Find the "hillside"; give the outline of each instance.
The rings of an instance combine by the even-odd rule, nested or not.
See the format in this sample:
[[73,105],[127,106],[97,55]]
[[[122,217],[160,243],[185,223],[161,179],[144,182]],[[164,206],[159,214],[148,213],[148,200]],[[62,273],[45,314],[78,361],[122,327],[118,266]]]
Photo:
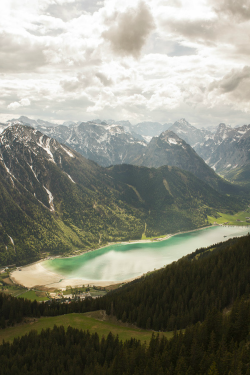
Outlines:
[[116,188],[112,180],[103,168],[61,145],[56,141],[29,127],[17,125],[8,128],[1,134],[0,141],[0,220],[1,224],[0,233],[0,264],[21,263],[37,259],[47,252],[62,253],[75,249],[92,248],[108,241],[118,241],[130,238],[140,238],[144,228],[144,213],[120,200],[119,186]]

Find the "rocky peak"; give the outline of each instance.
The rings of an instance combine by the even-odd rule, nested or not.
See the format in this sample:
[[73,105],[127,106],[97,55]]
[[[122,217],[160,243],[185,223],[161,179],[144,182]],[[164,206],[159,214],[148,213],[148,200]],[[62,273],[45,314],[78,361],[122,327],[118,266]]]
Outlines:
[[162,140],[163,140],[169,144],[170,145],[176,145],[180,146],[184,143],[182,139],[176,134],[172,131],[171,130],[167,130],[161,134],[159,138]]

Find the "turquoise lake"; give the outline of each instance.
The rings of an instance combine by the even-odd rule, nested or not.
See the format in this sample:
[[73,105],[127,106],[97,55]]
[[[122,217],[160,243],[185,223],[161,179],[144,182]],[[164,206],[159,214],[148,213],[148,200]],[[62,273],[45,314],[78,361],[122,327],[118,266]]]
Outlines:
[[115,244],[74,257],[68,258],[57,258],[45,261],[41,264],[49,270],[59,274],[66,278],[79,278],[87,280],[100,281],[122,281],[136,277],[153,270],[158,269],[179,259],[184,256],[193,252],[197,249],[202,247],[206,247],[231,238],[245,235],[250,231],[250,227],[231,227],[215,226],[191,232],[176,235],[166,240],[157,242],[143,243]]

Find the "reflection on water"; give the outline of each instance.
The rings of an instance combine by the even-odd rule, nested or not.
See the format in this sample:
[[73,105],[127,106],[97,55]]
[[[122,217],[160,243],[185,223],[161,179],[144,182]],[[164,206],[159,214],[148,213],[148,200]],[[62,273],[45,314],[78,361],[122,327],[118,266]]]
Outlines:
[[101,249],[86,253],[76,257],[56,259],[50,260],[43,262],[44,266],[52,271],[60,273],[66,278],[81,278],[86,280],[113,281],[120,281],[136,277],[154,269],[158,269],[177,260],[201,247],[206,247],[233,237],[240,236],[247,234],[250,228],[245,227],[226,227],[216,226],[174,236],[167,240],[151,243],[137,243],[112,245]]

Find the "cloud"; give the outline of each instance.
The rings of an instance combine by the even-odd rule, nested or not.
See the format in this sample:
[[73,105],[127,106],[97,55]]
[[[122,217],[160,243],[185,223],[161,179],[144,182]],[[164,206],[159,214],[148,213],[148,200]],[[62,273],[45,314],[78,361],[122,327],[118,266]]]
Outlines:
[[45,57],[42,50],[40,42],[35,41],[30,38],[19,35],[12,34],[4,32],[0,33],[0,71],[9,72],[28,72],[33,71],[39,67],[45,65]]
[[106,77],[103,73],[99,72],[97,74],[96,72],[96,77],[99,78],[99,79],[104,86],[111,86],[113,84],[112,80]]
[[238,71],[233,70],[228,74],[226,75],[220,80],[215,81],[210,84],[209,91],[213,91],[215,89],[220,89],[221,92],[226,93],[233,91],[237,88],[242,81],[249,80],[250,78],[250,68],[249,66],[245,66],[242,70]]
[[245,21],[250,19],[250,1],[248,0],[224,0],[220,1],[216,0],[213,0],[214,6],[215,11],[221,14],[226,14],[232,18],[236,18],[241,21]]
[[18,102],[14,102],[10,103],[7,107],[8,109],[15,110],[21,107],[25,107],[30,105],[31,103],[29,99],[28,98],[24,98],[22,99]]
[[145,42],[150,33],[154,28],[154,22],[153,17],[148,7],[144,2],[140,2],[137,8],[130,8],[125,11],[121,13],[116,13],[115,18],[112,22],[114,22],[114,25],[110,26],[108,30],[104,31],[102,35],[110,43],[113,50],[116,54],[121,55],[131,55],[135,57],[138,57]]

